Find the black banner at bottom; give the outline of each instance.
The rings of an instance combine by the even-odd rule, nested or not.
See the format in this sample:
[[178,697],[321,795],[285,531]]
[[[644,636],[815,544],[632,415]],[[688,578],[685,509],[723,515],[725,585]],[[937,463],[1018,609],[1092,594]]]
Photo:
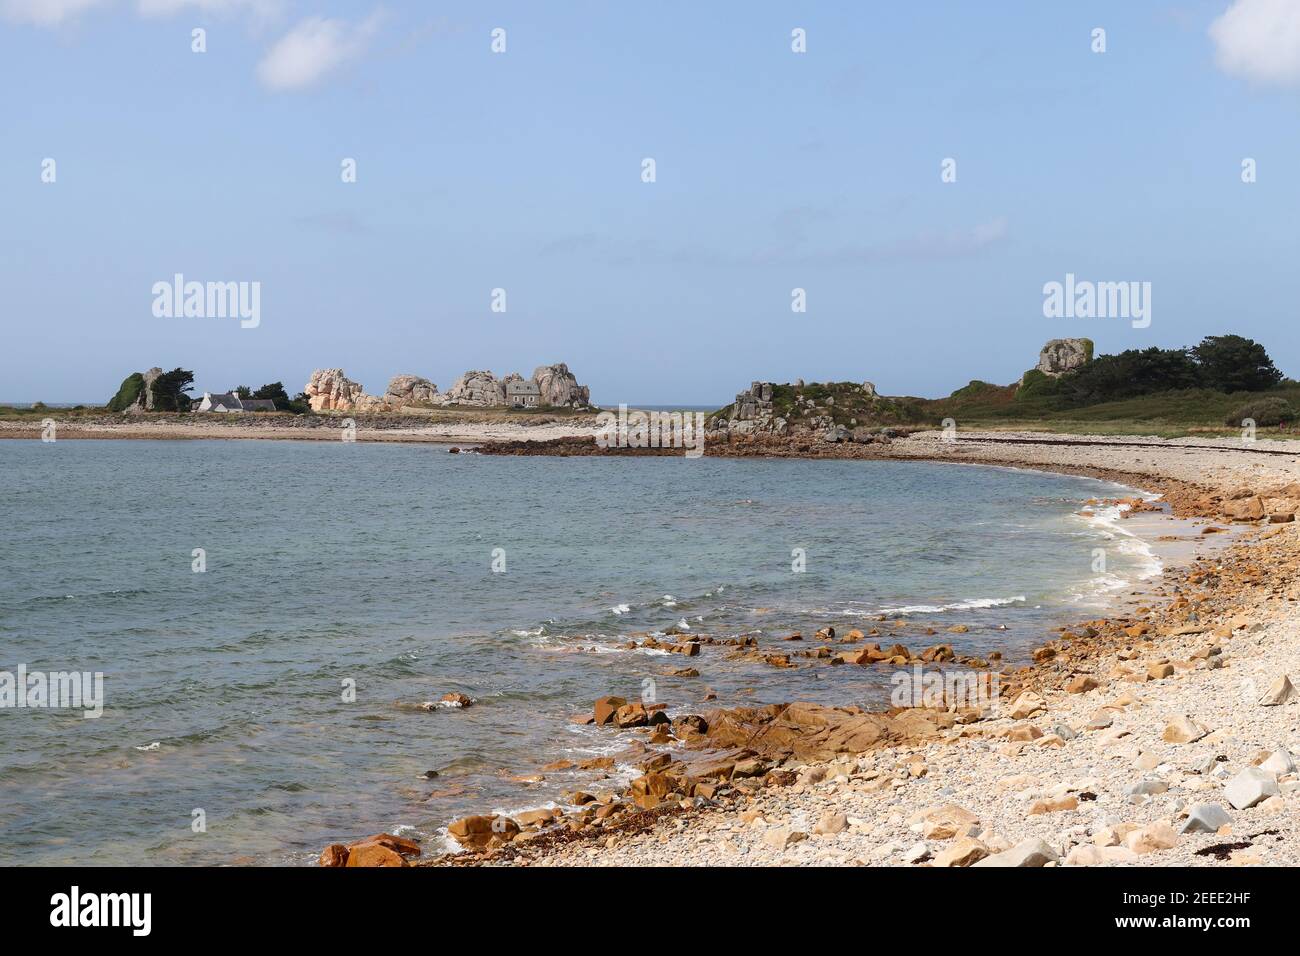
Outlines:
[[[447,867],[374,870],[249,868],[141,870],[12,868],[5,871],[0,913],[7,943],[45,934],[123,940],[195,940],[194,932],[255,932],[258,939],[304,939],[304,933],[401,925],[423,915],[490,930],[496,943],[515,932],[535,943],[539,918],[556,905],[587,933],[606,923],[612,932],[627,932],[627,920],[665,906],[664,913],[727,924],[779,906],[792,913],[805,906],[855,922],[926,917],[948,912],[968,918],[1013,919],[1018,929],[1093,934],[1197,933],[1229,944],[1235,934],[1262,929],[1280,931],[1289,926],[1287,872],[1261,868],[1217,869],[1131,869],[965,870],[848,868],[816,871],[805,869],[572,869]],[[936,934],[951,931],[936,923]]]

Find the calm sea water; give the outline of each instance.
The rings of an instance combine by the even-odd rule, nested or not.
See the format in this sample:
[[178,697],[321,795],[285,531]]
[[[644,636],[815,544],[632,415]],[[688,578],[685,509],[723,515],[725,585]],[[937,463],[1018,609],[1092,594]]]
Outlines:
[[[437,845],[440,826],[466,812],[542,805],[585,780],[566,773],[529,786],[509,779],[561,757],[580,758],[621,749],[627,736],[567,722],[606,692],[636,699],[647,676],[675,714],[720,705],[806,699],[877,706],[885,701],[888,673],[868,668],[815,666],[790,671],[724,659],[726,649],[708,648],[691,661],[700,678],[668,677],[686,658],[621,648],[631,634],[679,628],[717,636],[752,634],[776,651],[815,645],[780,642],[792,629],[851,628],[884,611],[931,622],[960,652],[1023,654],[1046,630],[1152,570],[1150,552],[1111,522],[1078,516],[1080,501],[1120,490],[1096,481],[1009,470],[929,464],[843,461],[501,458],[447,454],[446,447],[309,442],[0,441],[0,669],[103,671],[108,703],[99,720],[59,710],[0,710],[0,863],[120,864],[306,863],[328,842],[404,827]],[[460,691],[478,700],[470,709],[424,712],[411,705]],[[1092,572],[1096,547],[1107,547],[1108,575]],[[806,572],[792,573],[793,549],[806,553]],[[344,681],[356,682],[356,702],[343,702]],[[198,548],[206,552],[206,572],[191,569]],[[194,811],[203,810],[207,832],[193,832]],[[493,573],[494,548],[504,555],[505,573]],[[942,633],[953,622],[971,626],[968,634]]]

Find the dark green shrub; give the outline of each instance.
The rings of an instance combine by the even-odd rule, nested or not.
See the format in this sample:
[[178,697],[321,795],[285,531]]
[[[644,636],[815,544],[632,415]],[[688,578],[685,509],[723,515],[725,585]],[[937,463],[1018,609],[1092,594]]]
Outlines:
[[1225,417],[1225,424],[1234,427],[1242,427],[1243,420],[1252,419],[1259,427],[1271,427],[1295,420],[1295,411],[1285,399],[1277,396],[1271,396],[1253,400],[1239,407]]
[[1203,386],[1227,393],[1239,391],[1262,391],[1279,385],[1283,375],[1274,365],[1263,345],[1238,335],[1208,336],[1197,346],[1189,351],[1199,365]]
[[143,373],[136,372],[131,374],[123,381],[116,394],[107,405],[108,410],[114,412],[120,412],[135,404],[139,398],[144,385]]

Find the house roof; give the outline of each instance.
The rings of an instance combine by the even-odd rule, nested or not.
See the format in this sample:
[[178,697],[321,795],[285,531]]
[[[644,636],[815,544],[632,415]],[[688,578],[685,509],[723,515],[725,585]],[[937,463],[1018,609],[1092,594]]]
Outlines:
[[540,394],[540,388],[538,384],[530,382],[519,382],[513,381],[507,383],[506,394]]
[[241,399],[237,393],[216,393],[208,395],[210,407],[214,409],[219,408],[234,411],[242,410],[246,411],[261,410],[275,411],[274,401],[269,399]]

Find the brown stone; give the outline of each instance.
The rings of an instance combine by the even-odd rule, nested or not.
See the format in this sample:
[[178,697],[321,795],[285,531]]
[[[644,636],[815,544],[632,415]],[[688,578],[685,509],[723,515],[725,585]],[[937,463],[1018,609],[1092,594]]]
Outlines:
[[1079,694],[1086,693],[1100,686],[1098,682],[1092,677],[1088,675],[1080,675],[1071,680],[1066,687],[1067,692],[1071,694]]
[[516,814],[515,819],[522,827],[537,827],[548,826],[556,820],[556,810],[549,808],[540,808],[535,810],[529,810]]
[[420,843],[387,833],[381,833],[349,844],[347,848],[351,853],[366,845],[377,845],[385,847],[405,857],[418,857],[421,853]]
[[1028,815],[1037,815],[1078,809],[1078,800],[1073,796],[1059,798],[1047,798],[1034,801],[1028,811]]
[[963,837],[955,842],[949,847],[936,854],[933,861],[934,867],[966,867],[988,856],[989,852],[987,847],[978,840],[968,837]]
[[494,815],[490,816],[478,815],[463,818],[448,825],[448,833],[463,846],[480,849],[494,843],[510,842],[521,830],[515,821],[507,817]]
[[626,700],[620,697],[608,696],[596,700],[594,706],[594,720],[597,725],[602,726],[611,722],[620,708],[627,704]]
[[331,844],[324,849],[320,855],[318,862],[321,867],[342,867],[347,864],[349,849],[341,844]]
[[1176,718],[1167,725],[1162,734],[1162,739],[1168,743],[1183,744],[1191,743],[1202,738],[1209,732],[1208,728],[1189,717],[1184,715]]
[[1265,512],[1262,500],[1256,494],[1250,497],[1223,502],[1223,514],[1233,520],[1238,521],[1253,521],[1264,517]]
[[405,860],[398,853],[387,847],[377,843],[364,843],[349,849],[345,867],[402,867],[406,865]]

